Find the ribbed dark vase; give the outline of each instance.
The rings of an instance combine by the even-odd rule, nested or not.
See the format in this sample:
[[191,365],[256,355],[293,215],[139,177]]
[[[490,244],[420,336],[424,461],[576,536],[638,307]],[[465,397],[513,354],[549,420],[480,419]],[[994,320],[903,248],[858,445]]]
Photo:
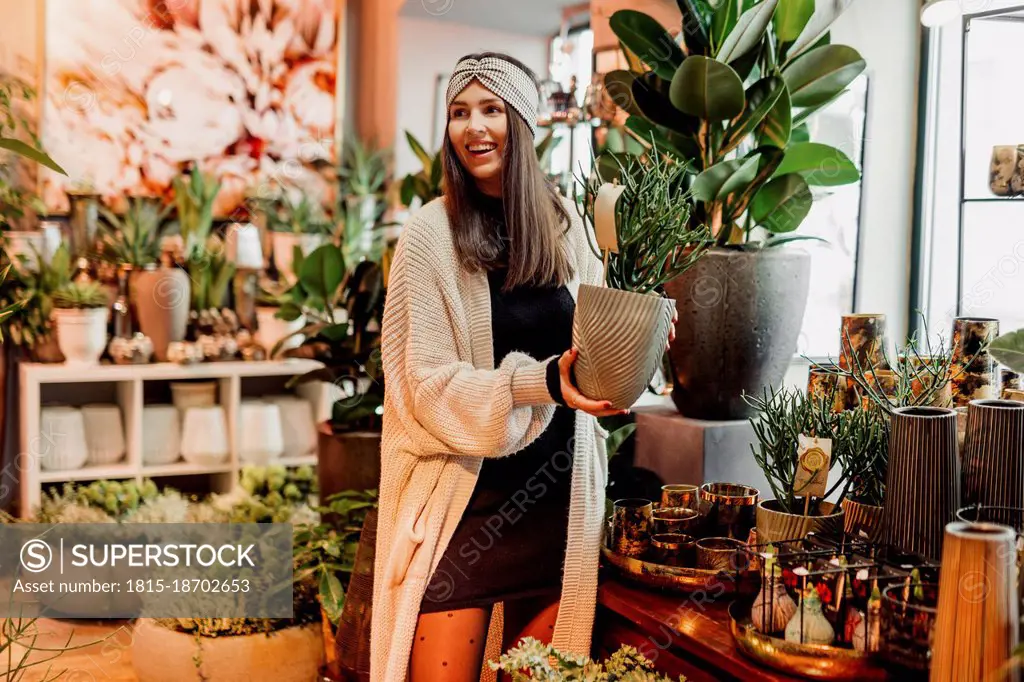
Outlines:
[[[963,460],[964,504],[1019,508],[1024,506],[1024,403],[1004,400],[975,400],[969,403]],[[1009,519],[1000,523],[1011,523]]]
[[892,416],[886,493],[884,503],[885,541],[903,550],[936,559],[940,559],[945,525],[953,520],[961,500],[960,464],[957,452],[957,420],[955,410],[935,407],[903,407],[895,410]]

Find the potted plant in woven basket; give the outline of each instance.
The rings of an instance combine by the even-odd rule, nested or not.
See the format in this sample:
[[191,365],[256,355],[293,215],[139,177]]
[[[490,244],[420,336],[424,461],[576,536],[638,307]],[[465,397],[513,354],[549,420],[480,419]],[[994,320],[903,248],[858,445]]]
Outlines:
[[752,410],[741,397],[780,383],[796,347],[810,286],[810,255],[804,250],[785,245],[796,239],[814,239],[796,233],[811,210],[816,195],[811,188],[845,185],[859,180],[857,165],[841,150],[812,140],[809,120],[841,94],[865,70],[866,63],[854,48],[829,41],[829,26],[851,2],[797,2],[774,0],[748,0],[742,3],[677,0],[682,16],[681,42],[649,15],[626,8],[612,14],[610,27],[633,58],[630,69],[607,73],[604,84],[615,103],[627,112],[626,131],[644,146],[652,144],[688,164],[694,199],[691,222],[711,227],[716,246],[692,269],[669,282],[665,290],[678,301],[677,334],[671,350],[674,378],[673,401],[686,416],[708,419],[749,418]]
[[[812,531],[836,533],[844,531],[842,502],[857,483],[863,486],[877,474],[879,460],[884,460],[887,443],[887,418],[881,411],[862,408],[836,413],[827,401],[811,399],[799,391],[785,389],[773,392],[766,390],[759,396],[746,398],[759,415],[750,419],[757,441],[757,446],[751,445],[754,458],[766,476],[775,498],[759,502],[757,513],[758,543],[771,543],[802,538]],[[818,493],[813,493],[815,479],[819,480]]]
[[583,186],[581,211],[592,250],[604,262],[604,287],[580,284],[573,326],[573,345],[580,351],[574,371],[580,390],[587,396],[610,401],[616,409],[628,409],[646,388],[662,360],[676,303],[664,295],[664,284],[696,264],[709,244],[709,232],[705,226],[691,227],[691,200],[685,182],[688,167],[666,156],[655,147],[642,157],[617,158],[614,163],[596,164],[590,179],[577,181]]

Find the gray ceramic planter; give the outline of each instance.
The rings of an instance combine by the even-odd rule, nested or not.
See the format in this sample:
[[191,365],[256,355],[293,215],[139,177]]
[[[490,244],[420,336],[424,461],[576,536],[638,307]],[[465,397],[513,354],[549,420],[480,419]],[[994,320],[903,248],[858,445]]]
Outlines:
[[662,359],[676,302],[654,294],[643,294],[587,285],[580,285],[573,327],[573,344],[580,351],[574,369],[578,387],[583,394],[590,398],[610,401],[616,409],[628,409],[647,387]]
[[754,412],[741,397],[743,393],[759,394],[767,387],[780,385],[796,349],[808,296],[810,280],[810,255],[797,248],[779,247],[760,251],[717,248],[710,251],[692,268],[666,285],[666,293],[676,300],[679,315],[675,340],[670,351],[674,374],[673,400],[682,414],[689,417],[716,420],[747,419]]

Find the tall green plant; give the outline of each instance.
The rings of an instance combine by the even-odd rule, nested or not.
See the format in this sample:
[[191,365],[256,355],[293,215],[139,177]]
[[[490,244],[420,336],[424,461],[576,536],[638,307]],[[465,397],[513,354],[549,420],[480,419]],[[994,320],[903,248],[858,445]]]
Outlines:
[[222,184],[197,169],[193,169],[190,173],[181,175],[173,179],[172,183],[179,227],[184,244],[186,258],[191,260],[193,255],[204,250],[213,225],[213,209],[214,203]]
[[746,243],[755,227],[770,233],[765,245],[788,242],[812,208],[812,186],[836,186],[858,181],[860,171],[842,150],[808,140],[807,120],[841,95],[867,65],[853,47],[830,44],[829,27],[850,2],[815,4],[814,0],[677,0],[683,16],[681,46],[664,27],[648,15],[632,10],[621,10],[611,16],[611,27],[632,59],[633,68],[610,72],[604,80],[615,101],[630,113],[626,126],[637,139],[693,166],[692,189],[697,205],[692,217],[696,224],[709,224],[718,245]]
[[171,210],[170,206],[162,206],[157,199],[146,197],[129,197],[124,215],[117,215],[105,207],[101,207],[100,211],[106,223],[101,228],[100,256],[109,262],[130,265],[138,269],[158,261],[160,254],[160,234],[164,221]]

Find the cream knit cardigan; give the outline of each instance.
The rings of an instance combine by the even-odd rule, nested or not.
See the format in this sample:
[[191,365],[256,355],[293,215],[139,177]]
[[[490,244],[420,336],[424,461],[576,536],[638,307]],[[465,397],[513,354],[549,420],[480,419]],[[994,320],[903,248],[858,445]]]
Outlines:
[[[399,241],[391,269],[382,329],[382,351],[386,388],[384,405],[380,494],[372,610],[371,681],[398,682],[405,680],[420,606],[429,579],[441,559],[470,498],[484,457],[503,457],[521,450],[545,430],[555,410],[545,382],[546,365],[557,358],[534,359],[524,353],[513,352],[494,368],[487,273],[465,271],[457,259],[442,198],[424,205],[408,222]],[[552,645],[567,651],[589,655],[595,606],[607,469],[604,432],[593,416],[577,410],[567,548],[559,610]],[[580,281],[600,286],[602,264],[591,251],[575,206],[564,200],[572,221],[565,238],[577,273],[567,287],[575,300]],[[500,605],[493,610],[486,661],[500,656]],[[483,679],[495,679],[486,664]]]

